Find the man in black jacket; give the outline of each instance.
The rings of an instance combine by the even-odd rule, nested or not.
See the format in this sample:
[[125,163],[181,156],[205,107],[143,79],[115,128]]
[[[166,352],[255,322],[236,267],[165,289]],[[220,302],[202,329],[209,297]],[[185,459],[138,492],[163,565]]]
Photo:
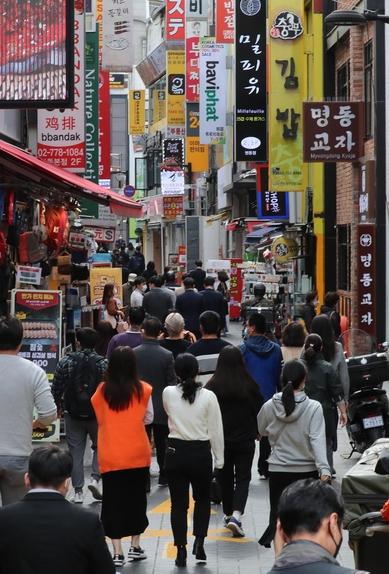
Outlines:
[[190,271],[189,274],[194,280],[196,289],[200,292],[204,289],[204,281],[206,277],[206,273],[202,268],[202,261],[200,260],[196,260],[198,261],[195,261],[196,268]]
[[207,276],[204,281],[204,289],[201,293],[202,301],[202,311],[213,311],[217,313],[220,317],[220,328],[223,329],[225,328],[225,324],[226,308],[224,299],[222,294],[214,289],[215,278],[211,276]]
[[51,573],[60,574],[115,574],[115,568],[105,541],[103,529],[99,518],[95,513],[84,510],[68,502],[65,497],[69,487],[72,468],[72,458],[69,452],[52,445],[45,445],[34,450],[29,461],[28,473],[25,477],[26,485],[30,490],[23,500],[0,510],[0,574],[11,574]]
[[195,291],[195,280],[191,277],[186,277],[183,282],[184,284],[185,292],[177,297],[176,306],[176,311],[180,313],[183,317],[185,322],[185,328],[195,334],[196,338],[201,337],[199,318],[202,311],[202,295]]

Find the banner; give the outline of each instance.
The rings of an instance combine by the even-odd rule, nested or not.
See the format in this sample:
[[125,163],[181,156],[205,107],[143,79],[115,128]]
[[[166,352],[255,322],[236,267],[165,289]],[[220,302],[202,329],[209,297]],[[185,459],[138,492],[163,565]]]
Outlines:
[[84,90],[85,86],[84,45],[85,28],[84,21],[84,13],[76,10],[74,25],[74,107],[70,109],[56,109],[38,110],[37,117],[37,157],[42,160],[73,172],[84,172],[85,168],[85,113]]
[[145,90],[129,90],[129,133],[132,135],[141,135],[145,133]]
[[219,43],[234,43],[234,0],[216,0],[216,41]]
[[375,338],[377,317],[376,312],[376,252],[377,248],[376,239],[376,225],[368,223],[357,224],[357,289],[358,293],[357,308],[357,321],[356,328],[362,330]]
[[99,158],[99,180],[110,180],[111,174],[110,168],[111,164],[110,149],[110,95],[109,72],[105,70],[100,70],[99,75]]
[[166,17],[165,21],[166,25],[166,41],[184,41],[185,37],[185,0],[166,0]]
[[187,103],[186,110],[186,139],[185,137],[186,148],[185,155],[187,164],[191,164],[191,172],[199,172],[208,171],[209,163],[209,149],[207,144],[200,144],[200,139],[199,135],[200,131],[199,118],[199,103]]
[[292,10],[285,9],[285,0],[269,0],[269,21],[270,31],[269,46],[270,80],[269,117],[270,115],[269,136],[271,142],[269,162],[269,190],[283,192],[289,191],[300,192],[305,189],[303,162],[302,107],[304,79],[302,75],[304,68],[304,0],[295,0]]
[[98,122],[99,115],[98,110],[98,89],[99,85],[98,68],[98,32],[86,32],[85,61],[85,107],[86,123],[85,127],[86,135],[86,143],[85,147],[86,161],[85,178],[97,183],[99,178],[99,152],[98,147],[99,143],[98,132],[99,127]]
[[132,72],[134,50],[133,43],[134,34],[133,17],[133,0],[104,0],[103,5],[103,35],[102,58],[102,68],[112,71]]
[[213,39],[207,39],[200,43],[200,92],[202,96],[200,99],[200,143],[213,144],[224,144],[226,139],[226,121],[227,103],[226,80],[226,46],[223,44],[216,44]]
[[185,53],[182,49],[178,51],[167,51],[167,65],[166,67],[167,73],[167,137],[181,136],[185,136]]
[[90,291],[91,303],[92,305],[101,304],[102,297],[105,284],[109,283],[113,283],[117,291],[117,297],[122,300],[122,268],[102,267],[92,267],[90,270]]
[[266,2],[243,2],[239,0],[235,0],[236,19],[235,56],[235,87],[236,91],[235,120],[235,161],[252,161],[263,162],[267,161],[267,116],[266,61]]
[[153,102],[153,123],[159,122],[166,117],[166,95],[164,90],[160,90],[154,89],[152,98]]

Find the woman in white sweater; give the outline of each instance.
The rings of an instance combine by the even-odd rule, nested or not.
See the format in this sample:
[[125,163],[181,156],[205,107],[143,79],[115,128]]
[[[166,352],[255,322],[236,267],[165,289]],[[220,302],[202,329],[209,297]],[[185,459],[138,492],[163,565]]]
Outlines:
[[193,518],[193,534],[195,538],[193,553],[198,561],[206,561],[206,555],[204,551],[204,540],[207,535],[210,515],[210,488],[212,477],[212,453],[215,460],[215,468],[222,469],[224,464],[224,444],[222,418],[217,398],[213,392],[203,388],[196,380],[198,372],[198,362],[194,356],[186,353],[178,356],[175,362],[175,369],[178,381],[178,385],[166,387],[163,392],[163,405],[168,416],[169,434],[166,451],[165,466],[171,498],[171,522],[177,554],[176,565],[182,567],[186,566],[187,553],[186,549],[187,539],[187,514],[189,506],[189,490],[191,484],[195,503]]

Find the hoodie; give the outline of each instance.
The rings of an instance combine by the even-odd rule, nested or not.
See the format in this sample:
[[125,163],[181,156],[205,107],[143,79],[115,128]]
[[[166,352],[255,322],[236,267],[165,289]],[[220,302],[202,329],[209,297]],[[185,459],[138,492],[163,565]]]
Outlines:
[[272,570],[267,574],[274,574],[281,573],[306,574],[316,572],[317,566],[326,564],[328,568],[319,571],[328,574],[369,574],[358,570],[350,569],[341,567],[336,559],[322,546],[312,541],[306,540],[298,540],[287,544],[276,559]]
[[265,336],[259,335],[250,337],[240,346],[246,367],[250,374],[256,382],[265,401],[271,398],[277,390],[280,380],[282,357],[281,351],[279,345],[271,341]]
[[295,394],[296,405],[294,410],[289,416],[285,416],[285,411],[282,401],[282,393],[278,393],[270,400],[266,402],[258,415],[258,428],[260,436],[268,436],[271,448],[271,453],[268,460],[270,472],[290,472],[307,473],[317,470],[319,474],[332,475],[327,461],[325,424],[322,407],[319,402],[308,398],[304,391]]

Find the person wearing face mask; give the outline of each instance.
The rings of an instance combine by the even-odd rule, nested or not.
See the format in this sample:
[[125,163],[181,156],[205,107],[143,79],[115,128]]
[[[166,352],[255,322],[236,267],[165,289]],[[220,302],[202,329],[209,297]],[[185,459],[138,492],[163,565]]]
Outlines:
[[286,363],[283,368],[281,378],[284,391],[276,394],[264,404],[258,415],[258,431],[260,436],[268,436],[271,450],[269,458],[269,484],[270,508],[269,525],[259,541],[261,545],[269,548],[276,532],[277,510],[281,494],[286,487],[297,480],[312,478],[319,478],[323,481],[331,481],[331,473],[327,457],[325,423],[322,406],[318,401],[310,399],[305,392],[306,368],[302,360],[295,359]]
[[342,500],[333,487],[327,483],[310,479],[296,481],[284,490],[281,496],[279,504],[279,516],[275,541],[275,562],[268,574],[369,574],[362,571],[342,567],[336,559],[342,544],[342,522],[344,511]]
[[316,290],[311,290],[306,295],[306,300],[302,310],[302,317],[304,321],[307,332],[310,333],[311,331],[311,324],[313,320],[316,315],[316,308],[318,304],[318,294]]
[[134,281],[134,289],[131,295],[130,300],[130,308],[137,307],[142,307],[143,303],[143,299],[146,288],[146,284],[145,280],[143,276],[138,276]]

